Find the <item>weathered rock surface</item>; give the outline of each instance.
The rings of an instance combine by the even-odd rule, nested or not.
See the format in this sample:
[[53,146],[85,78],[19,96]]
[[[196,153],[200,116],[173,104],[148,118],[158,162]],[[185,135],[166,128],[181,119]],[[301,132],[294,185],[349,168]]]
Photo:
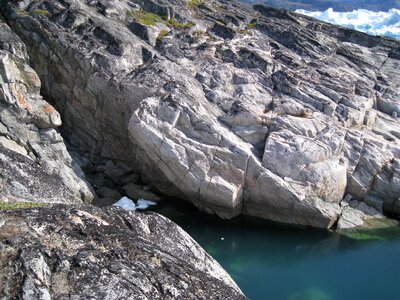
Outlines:
[[121,161],[132,166],[142,166],[140,177],[165,194],[190,200],[201,209],[226,217],[232,217],[242,213],[284,222],[330,227],[337,223],[345,206],[340,204],[345,193],[365,204],[354,207],[372,207],[379,213],[400,214],[400,104],[400,43],[327,24],[290,12],[257,5],[252,8],[232,1],[208,1],[198,5],[184,1],[165,0],[153,1],[90,1],[76,0],[54,1],[0,1],[0,14],[27,45],[35,68],[42,80],[44,94],[52,99],[65,120],[63,130],[68,141],[95,160],[100,157]]
[[107,208],[103,210],[89,206],[70,206],[59,204],[45,208],[0,212],[0,297],[6,299],[189,299],[246,299],[229,275],[187,234],[177,225],[160,215],[128,212],[117,208]]
[[0,201],[15,201],[22,200],[29,201],[75,203],[83,201],[90,202],[94,196],[90,187],[84,179],[83,172],[76,166],[68,153],[62,137],[55,129],[61,125],[61,119],[59,113],[39,95],[41,85],[40,80],[35,72],[28,64],[29,60],[25,45],[10,29],[6,24],[0,21]]

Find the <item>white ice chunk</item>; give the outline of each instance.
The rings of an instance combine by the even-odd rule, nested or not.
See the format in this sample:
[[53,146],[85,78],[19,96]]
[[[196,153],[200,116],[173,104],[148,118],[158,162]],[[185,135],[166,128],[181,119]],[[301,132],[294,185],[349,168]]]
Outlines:
[[138,198],[136,209],[146,209],[150,206],[155,205],[158,203],[148,200],[146,200],[142,198],[140,198],[139,200]]
[[130,199],[127,197],[122,197],[120,200],[113,204],[113,206],[117,206],[127,210],[134,211],[137,209],[134,202]]
[[152,205],[156,205],[157,203],[153,201],[149,200],[146,200],[142,198],[141,198],[139,199],[138,199],[137,203],[140,204],[145,204],[149,206]]

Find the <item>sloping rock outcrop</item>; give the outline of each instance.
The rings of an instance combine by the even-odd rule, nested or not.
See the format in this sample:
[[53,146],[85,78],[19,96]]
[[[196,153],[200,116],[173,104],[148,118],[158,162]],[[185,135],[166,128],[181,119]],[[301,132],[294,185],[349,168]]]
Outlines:
[[84,201],[89,202],[95,197],[90,186],[84,179],[83,173],[73,160],[67,150],[63,139],[57,130],[61,123],[61,117],[54,107],[44,100],[40,94],[41,82],[34,70],[29,65],[29,58],[25,46],[15,33],[4,23],[0,21],[0,201],[21,201],[48,202],[77,203]]
[[367,218],[383,217],[381,213],[400,214],[400,162],[399,85],[400,43],[396,40],[375,37],[321,22],[286,11],[258,5],[250,7],[231,1],[212,1],[202,2],[165,0],[153,1],[91,1],[77,0],[41,1],[0,1],[0,14],[28,46],[34,67],[42,80],[44,94],[51,99],[64,118],[63,130],[66,138],[93,160],[104,158],[118,160],[140,169],[141,176],[164,194],[189,200],[201,209],[225,217],[232,217],[242,213],[278,221],[330,228],[335,225],[348,208],[360,213],[359,225]]
[[135,213],[109,207],[103,210],[90,206],[70,206],[59,204],[44,208],[0,212],[0,297],[7,299],[77,299],[247,299],[229,276],[194,240],[172,221],[153,213]]

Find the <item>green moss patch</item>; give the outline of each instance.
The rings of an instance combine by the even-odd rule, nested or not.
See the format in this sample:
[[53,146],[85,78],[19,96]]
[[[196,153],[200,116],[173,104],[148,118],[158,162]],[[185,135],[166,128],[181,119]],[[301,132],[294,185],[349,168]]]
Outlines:
[[143,25],[152,26],[156,25],[156,23],[163,23],[168,26],[171,27],[175,28],[180,29],[190,28],[195,25],[192,21],[187,23],[180,22],[173,18],[169,20],[165,20],[161,17],[153,13],[148,12],[141,10],[132,10],[127,12],[127,16],[132,17],[139,23]]
[[189,0],[188,5],[190,7],[192,7],[197,6],[201,4],[201,1],[199,0]]
[[154,26],[156,23],[163,22],[165,21],[159,16],[155,14],[141,10],[132,10],[127,12],[127,15],[134,18],[135,20],[143,25]]
[[386,239],[385,237],[375,234],[372,232],[361,232],[353,231],[355,232],[351,232],[345,233],[346,236],[353,239],[358,240],[378,240],[385,241]]
[[239,30],[239,33],[243,35],[248,35],[252,36],[252,32],[246,29],[241,29],[243,30]]
[[168,35],[169,31],[170,30],[161,30],[158,35],[157,37],[157,41],[161,41],[164,37]]
[[382,218],[372,218],[365,220],[363,227],[368,228],[375,229],[384,228],[397,227],[400,225],[399,221],[395,220],[396,219]]
[[389,240],[389,237],[393,235],[398,236],[398,233],[400,233],[400,224],[398,220],[391,219],[387,218],[371,218],[366,220],[362,226],[354,228],[345,229],[338,232],[352,239],[357,240],[364,241],[370,240],[385,241]]
[[6,211],[20,209],[26,209],[33,208],[44,207],[48,205],[48,203],[38,202],[22,202],[10,203],[2,201],[0,201],[0,211]]
[[194,26],[195,24],[193,22],[183,23],[180,22],[175,19],[170,19],[170,20],[165,22],[165,24],[174,28],[181,29],[190,28]]
[[37,10],[33,10],[32,13],[35,14],[44,16],[48,16],[50,14],[47,10],[35,9]]
[[246,25],[246,29],[254,29],[255,25],[253,23],[249,23]]
[[30,14],[24,9],[17,9],[16,12],[20,15],[26,16]]

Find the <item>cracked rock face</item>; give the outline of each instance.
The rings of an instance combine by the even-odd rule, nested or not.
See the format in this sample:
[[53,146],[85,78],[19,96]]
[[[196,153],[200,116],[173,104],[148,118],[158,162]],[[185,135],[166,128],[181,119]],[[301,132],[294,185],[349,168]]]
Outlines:
[[296,223],[326,228],[337,224],[344,209],[341,203],[344,196],[366,204],[353,207],[361,217],[373,208],[381,218],[383,213],[400,214],[400,147],[399,140],[400,42],[376,37],[324,23],[286,11],[260,6],[244,6],[233,1],[209,1],[195,6],[186,1],[161,0],[157,1],[91,1],[76,0],[54,1],[0,1],[1,15],[26,44],[35,68],[41,78],[45,95],[51,98],[64,118],[64,133],[68,140],[95,159],[99,157],[121,160],[132,165],[143,166],[140,174],[165,194],[189,200],[201,209],[228,218],[243,213],[283,222]]
[[94,196],[89,184],[84,180],[82,171],[76,166],[68,153],[62,137],[56,129],[61,125],[61,117],[54,107],[45,101],[40,94],[41,82],[35,71],[28,65],[29,59],[25,45],[7,25],[0,21],[0,201],[26,201],[76,203],[83,201],[90,202]]
[[229,276],[192,238],[173,222],[155,213],[150,214],[129,212],[116,208],[99,209],[92,206],[69,206],[60,204],[45,208],[7,212],[0,212],[0,297],[8,299],[49,299],[53,297],[57,299],[93,298],[100,299],[247,299]]

